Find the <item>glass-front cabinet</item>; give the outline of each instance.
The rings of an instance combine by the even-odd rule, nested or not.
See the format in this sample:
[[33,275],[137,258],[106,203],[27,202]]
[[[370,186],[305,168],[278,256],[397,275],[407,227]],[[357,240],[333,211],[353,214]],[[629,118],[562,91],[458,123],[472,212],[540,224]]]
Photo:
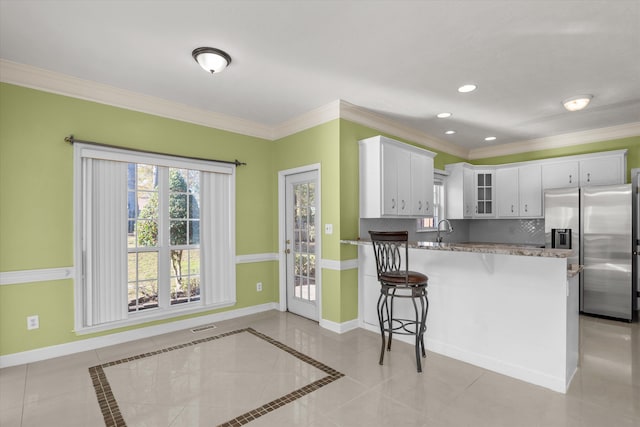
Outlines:
[[491,217],[495,216],[495,193],[494,189],[495,183],[494,171],[475,170],[475,177],[476,197],[475,216],[478,217]]

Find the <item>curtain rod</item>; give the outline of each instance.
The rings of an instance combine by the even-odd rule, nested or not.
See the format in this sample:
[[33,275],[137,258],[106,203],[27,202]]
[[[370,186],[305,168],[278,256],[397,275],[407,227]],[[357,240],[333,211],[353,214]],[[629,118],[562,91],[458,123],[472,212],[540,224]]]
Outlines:
[[[71,135],[64,138],[65,141],[72,144],[76,143],[82,143],[94,145],[104,147],[110,148],[123,149],[122,147],[91,141],[75,139],[73,135]],[[211,161],[221,163],[229,164],[233,164],[237,167],[247,164],[244,162],[240,162],[239,160],[229,161],[212,159],[196,157],[186,156],[173,156],[192,160]],[[148,154],[163,155],[169,155],[169,154],[151,151],[145,150],[138,150],[134,150],[137,151]]]

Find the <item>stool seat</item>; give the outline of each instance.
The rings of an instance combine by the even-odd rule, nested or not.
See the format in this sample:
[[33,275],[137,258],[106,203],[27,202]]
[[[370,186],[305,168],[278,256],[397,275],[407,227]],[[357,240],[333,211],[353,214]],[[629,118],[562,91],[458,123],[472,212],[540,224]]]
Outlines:
[[[408,270],[408,231],[397,232],[369,231],[375,255],[378,280],[380,284],[380,295],[377,306],[382,342],[379,364],[383,364],[385,349],[390,352],[393,334],[410,335],[415,336],[415,351],[417,371],[422,372],[420,353],[422,357],[426,357],[424,338],[428,308],[427,288],[428,278],[424,273]],[[414,319],[400,318],[394,315],[394,302],[396,298],[407,299],[411,301],[415,315]],[[388,342],[385,338],[388,333]]]
[[384,283],[390,285],[406,285],[413,286],[425,283],[425,285],[428,281],[428,277],[421,273],[413,271],[409,271],[405,272],[391,272],[381,273],[379,280]]

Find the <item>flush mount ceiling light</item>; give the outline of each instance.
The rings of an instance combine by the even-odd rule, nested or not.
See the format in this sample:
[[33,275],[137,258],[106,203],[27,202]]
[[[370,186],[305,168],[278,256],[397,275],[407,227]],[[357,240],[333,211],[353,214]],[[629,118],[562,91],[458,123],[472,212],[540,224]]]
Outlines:
[[445,133],[445,134],[450,135],[454,134],[457,132],[453,130],[447,130]]
[[213,74],[223,71],[231,62],[231,57],[225,52],[216,48],[206,47],[201,47],[193,50],[192,55],[195,60],[204,70]]
[[458,92],[462,93],[466,93],[471,92],[477,89],[477,86],[473,84],[466,84],[462,86],[461,85],[458,89]]
[[448,118],[452,116],[452,113],[448,112],[444,112],[437,114],[436,118]]
[[484,140],[487,141],[493,141],[497,139],[495,136],[487,136],[489,137],[485,137]]
[[572,97],[563,101],[564,108],[570,111],[578,111],[584,109],[590,102],[594,95],[581,95],[579,96]]

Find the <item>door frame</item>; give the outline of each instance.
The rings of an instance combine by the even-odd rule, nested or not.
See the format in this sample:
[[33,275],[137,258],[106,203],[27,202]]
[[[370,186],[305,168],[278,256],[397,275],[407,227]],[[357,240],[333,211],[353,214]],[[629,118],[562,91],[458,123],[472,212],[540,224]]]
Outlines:
[[286,176],[307,172],[317,172],[317,178],[316,201],[317,205],[316,218],[317,225],[316,242],[317,247],[316,270],[316,300],[318,311],[318,322],[322,320],[322,234],[323,229],[321,217],[321,167],[320,163],[316,163],[289,169],[278,171],[278,243],[279,277],[279,311],[287,311],[286,266],[286,258],[284,252],[286,248],[286,205],[285,201],[286,191]]

